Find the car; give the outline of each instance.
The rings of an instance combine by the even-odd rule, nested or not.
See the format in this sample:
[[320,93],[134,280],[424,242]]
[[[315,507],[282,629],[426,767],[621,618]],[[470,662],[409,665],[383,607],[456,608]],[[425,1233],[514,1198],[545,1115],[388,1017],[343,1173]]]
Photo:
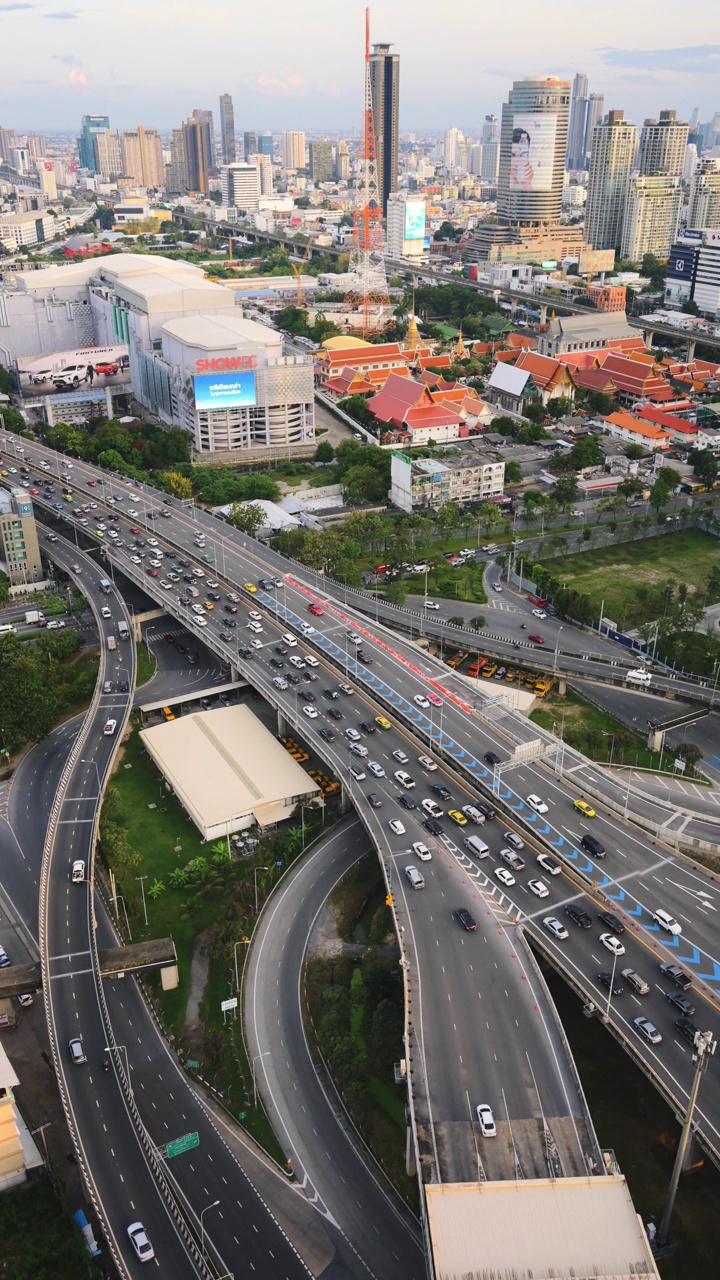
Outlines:
[[565,914],[579,927],[586,929],[591,928],[593,924],[592,919],[587,911],[576,903],[572,903],[565,907]]
[[4,948],[0,944],[0,968],[8,967],[11,963],[11,962]]
[[140,528],[135,527],[131,527],[130,532],[133,535],[137,537],[140,536],[141,532]]
[[670,962],[664,962],[659,965],[660,972],[666,977],[670,979],[677,987],[684,991],[689,989],[692,985],[692,979],[677,965]]
[[674,1024],[678,1034],[690,1044],[694,1045],[696,1036],[699,1032],[699,1028],[687,1018],[681,1017],[676,1020]]
[[420,841],[414,841],[411,846],[413,854],[421,861],[428,861],[432,859],[432,853],[424,843]]
[[257,593],[257,587],[250,583],[245,583],[244,588],[247,592],[253,595]]
[[317,616],[323,616],[324,610],[318,605],[313,603],[308,606],[308,611]]
[[416,705],[422,708],[428,708],[430,704],[429,700],[423,694],[418,694],[414,696],[413,700]]
[[344,718],[343,713],[335,708],[328,708],[326,714],[331,718],[337,721]]
[[376,732],[376,725],[372,722],[364,721],[359,723],[359,728],[367,734],[372,734]]
[[207,594],[209,599],[216,602],[220,600],[221,596],[219,592],[213,591],[208,591]]
[[498,582],[493,582],[492,587],[495,592],[500,593],[503,591],[502,585]]
[[436,819],[443,817],[444,812],[433,799],[428,798],[422,800],[421,805],[424,811],[432,817]]
[[547,615],[543,609],[539,608],[532,608],[532,615],[540,619],[545,619]]
[[458,908],[452,912],[454,918],[457,919],[465,931],[475,931],[477,928],[477,924],[469,911],[465,908]]
[[610,912],[604,910],[597,912],[598,919],[616,934],[620,935],[625,932],[625,927],[617,916]]
[[437,770],[438,766],[432,759],[432,758],[426,755],[421,755],[417,757],[417,759],[422,768],[428,772],[433,772]]
[[348,684],[343,682],[339,684],[338,689],[344,694],[348,696],[352,696],[354,692],[353,688]]
[[695,1006],[684,992],[676,991],[665,992],[665,999],[680,1013],[690,1018],[696,1011]]
[[87,1062],[87,1058],[83,1048],[81,1037],[74,1037],[68,1043],[68,1049],[73,1065],[81,1065]]
[[383,732],[389,731],[392,727],[390,721],[386,717],[378,715],[374,719],[375,725]]
[[503,832],[503,839],[514,849],[518,851],[525,848],[524,841],[517,835],[514,832],[508,831]]
[[283,669],[285,664],[281,659],[275,658],[270,658],[270,665],[274,668],[278,670]]
[[190,665],[196,665],[199,660],[199,655],[194,651],[188,651],[187,656],[188,661]]
[[379,808],[383,806],[383,801],[381,797],[376,793],[369,793],[367,797],[368,801],[373,808]]
[[599,935],[599,940],[614,956],[618,957],[625,954],[625,946],[611,933],[603,933]]
[[127,1231],[128,1237],[139,1261],[146,1262],[155,1258],[155,1254],[144,1227],[142,1223],[138,1221],[129,1225]]
[[596,812],[587,802],[577,799],[573,801],[573,808],[588,818],[592,818],[596,817]]
[[362,645],[362,638],[358,634],[354,632],[349,632],[347,638],[350,643],[357,647]]
[[544,917],[542,922],[545,929],[557,940],[565,940],[569,938],[569,933],[563,924],[554,916]]
[[102,362],[94,366],[95,374],[110,376],[118,373],[119,367],[117,363],[106,361],[107,362]]
[[494,869],[493,873],[496,879],[502,884],[508,887],[512,887],[516,882],[510,871],[504,867],[498,867]]
[[163,637],[165,642],[171,645],[175,643],[175,639],[173,635],[169,633],[165,633]]
[[237,614],[238,610],[237,606],[232,604],[226,604],[224,607],[224,611],[228,613],[233,615]]
[[373,774],[373,776],[380,778],[385,776],[385,771],[381,764],[375,761],[369,761],[367,767],[369,772]]
[[222,631],[218,634],[220,634],[220,639],[226,642],[232,641],[233,637],[231,632]]
[[543,637],[536,633],[529,633],[529,639],[535,643],[540,645],[544,645],[545,641]]
[[352,742],[356,743],[360,741],[361,737],[360,733],[356,729],[352,728],[345,729],[345,737]]
[[619,996],[623,994],[624,990],[624,984],[617,978],[613,979],[612,973],[607,971],[602,971],[596,974],[597,982],[608,990],[614,996]]
[[436,611],[440,610],[440,605],[432,600],[425,599],[423,603],[425,609]]
[[638,1017],[633,1020],[633,1025],[640,1036],[652,1045],[659,1045],[662,1041],[662,1036],[653,1023],[644,1017]]
[[460,827],[467,825],[468,820],[466,816],[459,810],[452,808],[447,810],[447,816]]
[[373,665],[373,661],[365,652],[361,650],[357,650],[357,656],[358,660],[368,666]]
[[541,898],[549,897],[549,889],[541,879],[530,879],[528,882],[528,886],[535,895]]
[[299,695],[305,702],[310,703],[316,703],[316,697],[310,690],[302,689]]
[[409,758],[405,752],[400,749],[395,749],[392,753],[393,758],[401,764],[405,764],[409,763]]
[[328,728],[324,727],[318,730],[319,736],[325,741],[329,743],[336,740],[336,734]]
[[302,709],[303,713],[309,718],[313,719],[318,718],[318,712],[316,708],[312,706],[304,706]]
[[482,1137],[493,1137],[497,1136],[497,1132],[493,1114],[491,1107],[487,1104],[477,1104],[476,1111]]
[[393,833],[399,836],[406,834],[406,829],[402,821],[398,819],[391,819],[388,824]]
[[548,812],[548,806],[537,794],[530,794],[526,799],[529,806],[538,814],[544,814]]
[[[259,640],[255,638],[255,639],[250,640],[250,647],[255,650],[261,650],[263,647],[263,643]],[[299,680],[299,677],[295,681],[296,684]]]
[[29,993],[25,993],[17,996],[18,1002],[22,1008],[33,1006],[34,1002],[33,996]]
[[444,800],[452,800],[452,794],[444,784],[431,784],[430,790]]
[[105,724],[103,732],[105,736],[110,736],[114,735],[117,725],[117,721],[113,719],[108,719]]
[[560,874],[561,868],[559,864],[547,855],[541,853],[536,858],[537,864],[548,874],[552,876]]
[[159,576],[157,568],[148,568],[146,571],[149,576],[156,578]]
[[653,920],[660,928],[675,936],[682,934],[682,926],[665,910],[658,908],[653,912]]
[[408,790],[415,787],[414,779],[404,770],[396,770],[393,775],[395,780],[403,787]]
[[501,763],[500,757],[495,753],[491,751],[485,752],[484,758],[485,762],[491,765],[493,768]]

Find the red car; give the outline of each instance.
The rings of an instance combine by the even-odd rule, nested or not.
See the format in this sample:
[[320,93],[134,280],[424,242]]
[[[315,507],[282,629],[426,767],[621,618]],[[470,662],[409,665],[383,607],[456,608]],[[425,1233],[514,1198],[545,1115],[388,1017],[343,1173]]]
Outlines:
[[32,488],[30,491],[33,496],[38,496],[40,491],[36,488]]
[[95,366],[95,373],[98,375],[112,375],[117,374],[119,366],[114,363],[100,363]]
[[534,633],[529,633],[529,639],[537,644],[544,645],[545,642],[543,637],[538,634]]
[[88,487],[96,487],[97,483],[96,481],[92,480],[88,480],[87,483]]
[[141,532],[140,528],[135,528],[133,527],[130,531],[132,535],[139,536]]
[[152,569],[148,569],[147,572],[150,576],[155,577],[153,578],[158,577],[158,570],[153,568]]
[[324,612],[322,608],[318,604],[313,603],[308,606],[308,611],[317,616],[322,616]]

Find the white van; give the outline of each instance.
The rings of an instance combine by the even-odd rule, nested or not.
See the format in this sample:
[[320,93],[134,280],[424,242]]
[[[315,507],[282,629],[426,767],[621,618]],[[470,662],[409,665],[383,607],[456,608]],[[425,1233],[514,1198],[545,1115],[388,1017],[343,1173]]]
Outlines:
[[282,642],[288,646],[289,648],[296,647],[297,643],[296,637],[290,633],[283,633],[281,637]]
[[682,927],[669,913],[662,909],[656,909],[653,914],[654,921],[664,930],[673,935],[680,935],[682,932]]
[[474,805],[464,805],[461,810],[464,816],[476,824],[481,825],[485,823],[485,816]]
[[639,684],[639,685],[648,686],[651,684],[652,677],[651,673],[643,669],[636,669],[628,672],[625,678],[628,683]]
[[472,854],[479,859],[483,859],[489,856],[489,846],[476,835],[472,835],[465,838],[463,843],[466,849]]
[[287,680],[280,676],[278,676],[273,678],[273,685],[278,689],[283,691],[288,689],[288,684]]
[[425,886],[425,881],[422,875],[414,865],[409,865],[404,868],[404,872],[413,889],[423,889]]

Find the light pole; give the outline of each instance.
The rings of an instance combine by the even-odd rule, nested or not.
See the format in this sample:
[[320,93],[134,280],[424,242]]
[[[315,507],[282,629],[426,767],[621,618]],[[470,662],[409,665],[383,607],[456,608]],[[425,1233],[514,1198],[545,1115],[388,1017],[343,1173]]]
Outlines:
[[714,1055],[717,1047],[717,1042],[710,1031],[703,1032],[697,1031],[694,1040],[694,1048],[695,1076],[688,1102],[688,1106],[674,1165],[665,1206],[657,1234],[658,1243],[662,1245],[666,1243],[680,1175],[684,1161],[691,1133],[694,1111],[702,1076],[707,1069],[710,1057]]
[[209,1210],[220,1205],[220,1201],[219,1199],[205,1207],[200,1214],[201,1236],[201,1256],[204,1260],[204,1221],[203,1223],[204,1214]]
[[254,1056],[252,1064],[253,1092],[254,1108],[257,1109],[257,1099],[256,1078],[255,1063],[262,1058],[266,1056],[270,1056],[270,1051],[265,1051]]
[[240,987],[237,960],[237,949],[239,945],[243,945],[248,946],[250,942],[249,938],[244,937],[240,940],[234,942],[234,966],[236,990],[239,994],[239,985]]
[[261,867],[254,867],[255,907],[256,917],[258,913],[258,900],[257,877],[258,870],[265,872],[269,869],[266,865]]
[[144,879],[149,878],[147,874],[135,877],[135,879],[140,881],[144,915],[145,926],[148,927],[148,922],[145,896],[144,891]]
[[557,674],[557,669],[559,646],[560,636],[563,626],[559,625],[556,641],[554,660],[554,670]]
[[[116,904],[118,900],[122,902],[126,920],[126,926],[129,938],[132,943],[132,934],[130,928],[126,904],[123,895],[119,894],[116,891],[114,895],[115,896]],[[116,917],[119,916],[116,905]]]
[[608,992],[606,1011],[606,1018],[609,1018],[610,1014],[610,1006],[613,993],[615,972],[617,960],[617,952],[613,952],[613,961],[610,986]]
[[96,799],[99,799],[101,794],[101,785],[99,771],[96,761],[88,759],[81,758],[81,762],[93,766],[96,770],[98,794]]
[[[114,1047],[119,1051],[124,1052],[125,1058],[125,1066],[126,1076],[131,1095],[132,1096],[133,1092],[130,1083],[130,1072],[127,1048],[125,1045],[117,1044]],[[105,1052],[112,1053],[112,1046],[106,1045],[105,1048]]]
[[612,734],[606,731],[602,731],[603,736],[607,736],[611,738],[609,758],[608,764],[610,768],[612,765],[612,760],[614,745],[614,739],[615,735],[613,732]]

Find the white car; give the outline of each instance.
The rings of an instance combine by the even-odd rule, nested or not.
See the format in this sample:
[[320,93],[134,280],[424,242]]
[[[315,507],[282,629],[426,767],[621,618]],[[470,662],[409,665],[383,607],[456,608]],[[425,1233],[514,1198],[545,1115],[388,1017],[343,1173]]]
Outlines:
[[402,764],[406,764],[409,762],[409,758],[405,752],[399,749],[392,751],[392,755],[395,760]]
[[438,603],[428,599],[423,601],[425,609],[439,611],[440,607]]
[[529,879],[528,885],[533,894],[541,898],[549,897],[549,890],[542,880],[538,879]]
[[507,868],[503,867],[494,868],[493,874],[500,883],[508,887],[511,887],[515,885],[515,879]]
[[253,637],[249,642],[251,648],[257,650],[261,650],[263,647],[263,642]]
[[155,1254],[144,1227],[141,1222],[136,1222],[127,1227],[127,1233],[132,1246],[139,1261],[146,1262],[155,1258]]
[[[251,610],[248,614],[248,618],[256,622],[262,622],[263,619],[261,614],[257,611]],[[208,587],[212,587],[214,584],[209,581],[207,583]]]
[[357,647],[362,646],[362,638],[356,633],[352,632],[348,634],[348,641]]
[[149,562],[150,566],[156,568],[160,568],[162,563],[159,558],[153,557]]
[[540,797],[535,794],[530,794],[526,799],[528,804],[533,810],[539,814],[544,814],[548,812],[548,806]]
[[545,619],[547,616],[546,612],[540,608],[533,608],[532,614],[539,619]]
[[542,923],[545,928],[555,939],[562,940],[566,940],[569,936],[568,932],[564,925],[555,917],[550,916],[543,919]]
[[208,623],[207,617],[195,615],[192,620],[195,625],[202,628],[207,627]]
[[430,705],[428,698],[421,694],[418,694],[414,696],[413,700],[416,705],[422,708],[428,708]]
[[340,683],[338,687],[345,695],[350,696],[354,693],[353,687],[346,683]]
[[481,1131],[482,1137],[495,1137],[497,1132],[492,1110],[488,1104],[478,1104],[476,1108],[476,1112]]
[[547,855],[542,853],[537,856],[536,861],[539,866],[548,874],[552,876],[560,874],[561,869],[560,865]]
[[203,605],[199,604],[193,604],[191,607],[193,612],[197,614],[202,616],[204,612]]
[[428,861],[432,859],[432,853],[422,841],[417,841],[412,843],[412,851],[419,860],[424,861]]
[[361,735],[358,730],[353,728],[349,728],[345,730],[345,736],[350,742],[356,743],[360,741]]
[[407,830],[401,820],[397,819],[389,820],[389,827],[393,833],[399,836],[404,835]]
[[368,771],[374,776],[378,778],[385,776],[385,769],[377,762],[373,761],[369,761],[367,767]]
[[318,718],[318,710],[313,706],[304,706],[302,709],[303,713],[310,719],[314,719]]
[[68,1042],[68,1048],[73,1065],[81,1065],[87,1062],[87,1058],[82,1045],[82,1041],[80,1037],[75,1037]]
[[421,807],[428,815],[436,819],[438,819],[444,816],[444,812],[433,799],[428,798],[421,801]]
[[437,771],[438,766],[428,755],[420,755],[417,759],[422,768],[429,772]]
[[613,933],[604,933],[599,935],[599,939],[603,946],[615,956],[619,957],[625,954],[625,947]]
[[408,790],[415,787],[415,781],[408,773],[402,770],[397,770],[394,774],[395,780],[403,787]]
[[153,537],[148,537],[147,540],[148,545],[156,547],[158,544],[158,540]]
[[494,592],[501,593],[503,590],[502,585],[497,582],[492,584]]
[[117,721],[113,719],[108,719],[105,724],[103,732],[105,736],[110,736],[114,735],[117,725]]
[[159,586],[165,590],[172,590],[172,586],[173,586],[172,582],[163,579],[159,581]]
[[662,1035],[652,1023],[647,1018],[641,1017],[633,1018],[633,1024],[637,1032],[650,1044],[656,1045],[662,1042]]

